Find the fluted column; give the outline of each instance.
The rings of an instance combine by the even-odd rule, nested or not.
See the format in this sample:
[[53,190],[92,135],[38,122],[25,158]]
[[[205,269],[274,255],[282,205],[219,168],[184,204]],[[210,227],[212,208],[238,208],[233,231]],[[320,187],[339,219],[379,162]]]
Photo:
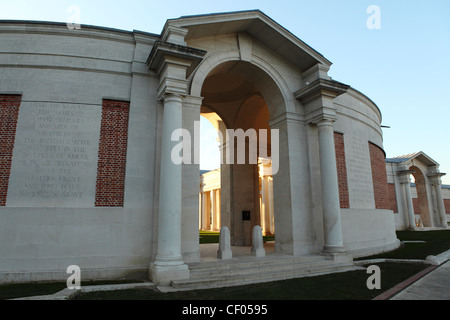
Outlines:
[[323,218],[325,246],[324,244],[324,252],[329,253],[336,253],[344,251],[340,210],[340,206],[338,180],[334,139],[334,132],[332,120],[325,118],[317,122],[318,129],[320,160]]

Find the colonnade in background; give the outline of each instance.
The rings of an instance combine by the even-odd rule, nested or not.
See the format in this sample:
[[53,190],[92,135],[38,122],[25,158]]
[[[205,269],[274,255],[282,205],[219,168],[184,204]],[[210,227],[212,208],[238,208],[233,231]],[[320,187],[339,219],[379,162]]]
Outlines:
[[[220,169],[207,172],[201,175],[200,183],[199,204],[199,230],[220,232],[221,226],[220,219],[221,213],[221,190]],[[259,188],[260,218],[263,235],[275,235],[274,217],[273,184],[272,170],[271,161],[267,159],[259,158]]]

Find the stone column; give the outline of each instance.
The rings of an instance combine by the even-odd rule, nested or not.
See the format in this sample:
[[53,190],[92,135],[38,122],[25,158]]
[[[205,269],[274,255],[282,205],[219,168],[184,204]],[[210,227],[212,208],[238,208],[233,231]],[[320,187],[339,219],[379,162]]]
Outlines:
[[[177,165],[172,161],[171,155],[173,148],[179,143],[172,141],[172,132],[183,128],[183,114],[182,109],[184,98],[188,96],[189,89],[188,80],[192,71],[196,69],[206,55],[206,51],[185,47],[184,36],[188,33],[187,29],[174,27],[166,24],[160,40],[155,42],[146,63],[149,69],[157,73],[159,80],[157,95],[158,101],[163,101],[164,105],[163,125],[162,129],[161,164],[159,194],[160,194],[158,216],[158,246],[156,258],[150,265],[150,276],[153,283],[160,285],[168,285],[172,280],[189,279],[189,270],[182,257],[182,208],[181,203],[183,199],[183,164]],[[191,220],[197,214],[196,199],[193,192],[188,198],[192,213]],[[192,236],[198,237],[197,227],[193,219],[191,223]],[[195,173],[197,177],[191,180],[198,183],[198,169]],[[193,173],[193,170],[186,170],[186,173]],[[202,100],[199,96],[193,100]]]
[[274,196],[273,191],[274,193],[273,186],[273,178],[271,177],[270,176],[268,180],[269,190],[268,189],[269,196],[269,206],[270,226],[270,232],[272,235],[275,234],[274,221]]
[[207,212],[206,210],[207,204],[206,193],[204,192],[202,192],[202,197],[201,214],[201,228],[202,230],[206,230],[206,216]]
[[411,188],[410,183],[405,183],[404,185],[406,198],[407,208],[409,223],[409,227],[412,229],[416,228],[414,211],[414,206],[411,193]]
[[199,209],[198,226],[199,230],[201,230],[202,226],[202,192],[200,192],[199,195]]
[[310,68],[303,76],[304,85],[301,89],[294,93],[295,97],[302,102],[305,108],[306,120],[318,126],[321,181],[324,236],[324,252],[329,254],[344,252],[340,211],[339,191],[335,148],[333,123],[336,119],[336,114],[337,110],[334,104],[334,99],[348,91],[350,86],[344,84],[333,80],[327,75],[328,68],[319,64]]
[[221,207],[221,200],[220,189],[216,189],[218,190],[215,190],[216,194],[216,204],[215,202],[216,207],[216,211],[215,226],[214,230],[220,230],[221,226],[220,224],[221,218],[220,205]]
[[441,223],[441,227],[446,228],[448,227],[446,214],[444,201],[443,199],[441,181],[440,177],[444,175],[445,174],[439,173],[433,173],[435,174],[431,174],[427,175],[431,178],[432,187],[434,188],[435,192],[435,196],[439,218]]
[[404,201],[406,204],[407,215],[410,229],[414,229],[416,228],[413,202],[411,192],[411,182],[409,176],[414,171],[406,170],[401,170],[403,171],[398,171],[399,176],[399,180],[402,186],[403,191],[405,196]]
[[441,224],[441,225],[443,228],[447,228],[448,224],[446,215],[444,202],[442,194],[441,184],[437,184],[435,185],[436,193],[436,197],[438,208]]
[[184,263],[181,252],[181,208],[182,166],[174,164],[171,158],[172,149],[177,145],[171,139],[173,131],[182,128],[182,96],[174,94],[169,94],[164,97],[164,110],[162,136],[161,163],[160,176],[160,188],[158,232],[158,247],[156,259],[150,266],[150,274],[152,281],[161,284],[168,284],[172,280],[189,278],[189,271],[188,266]]
[[320,159],[321,181],[323,216],[324,234],[325,241],[324,252],[329,253],[335,253],[344,252],[340,211],[340,206],[338,180],[335,149],[333,124],[331,119],[323,118],[317,123],[319,134],[319,147]]
[[262,198],[261,213],[261,223],[264,235],[265,234],[269,234],[270,232],[270,218],[268,198],[268,180],[266,176],[263,176],[261,179]]
[[211,211],[210,226],[210,230],[213,231],[214,231],[214,226],[216,219],[216,203],[215,190],[211,190],[210,192],[211,206]]

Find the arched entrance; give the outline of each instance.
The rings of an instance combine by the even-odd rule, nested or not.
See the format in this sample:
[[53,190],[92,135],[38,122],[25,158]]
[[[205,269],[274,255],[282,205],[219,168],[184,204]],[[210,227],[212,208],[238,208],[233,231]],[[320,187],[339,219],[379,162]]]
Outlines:
[[[260,156],[271,156],[271,129],[269,124],[270,114],[268,106],[260,89],[262,84],[252,78],[256,72],[262,75],[262,71],[247,62],[237,61],[229,61],[221,64],[213,69],[204,80],[201,93],[203,99],[201,114],[211,122],[219,132],[222,164],[220,170],[221,189],[220,194],[220,226],[228,226],[231,234],[231,246],[250,246],[253,226],[262,225],[260,207],[260,186],[258,160]],[[230,132],[236,133],[236,137],[230,137]],[[267,150],[261,150],[260,146],[266,146]],[[266,74],[264,79],[268,80]]]
[[420,215],[420,219],[419,226],[427,227],[431,227],[432,223],[430,214],[429,203],[427,192],[427,188],[426,184],[425,177],[421,169],[416,166],[412,166],[408,169],[412,172],[411,174],[414,178],[416,187],[417,197],[415,202],[413,202],[414,206],[414,211]]

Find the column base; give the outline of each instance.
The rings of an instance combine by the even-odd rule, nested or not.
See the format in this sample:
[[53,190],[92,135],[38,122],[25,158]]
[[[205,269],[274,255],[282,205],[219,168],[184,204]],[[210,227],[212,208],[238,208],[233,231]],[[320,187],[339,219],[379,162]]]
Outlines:
[[345,252],[345,248],[342,246],[325,245],[323,250],[323,254],[324,253],[328,254],[327,253],[331,254],[338,253],[343,253]]
[[220,250],[220,248],[217,252],[217,258],[220,260],[228,260],[232,259],[232,251],[230,250]]
[[326,258],[326,260],[330,260],[334,262],[335,263],[345,263],[349,264],[353,263],[353,255],[349,253],[345,252],[340,252],[342,253],[322,253]]
[[156,285],[170,285],[173,280],[181,280],[190,278],[190,272],[188,266],[185,264],[175,265],[161,266],[151,263],[149,268],[149,272],[150,280]]

